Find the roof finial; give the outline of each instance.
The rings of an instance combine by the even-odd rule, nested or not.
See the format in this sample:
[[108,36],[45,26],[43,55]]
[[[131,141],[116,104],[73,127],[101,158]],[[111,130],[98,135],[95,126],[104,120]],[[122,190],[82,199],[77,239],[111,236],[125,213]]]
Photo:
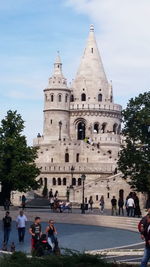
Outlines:
[[94,25],[92,23],[90,26],[90,32],[94,32]]

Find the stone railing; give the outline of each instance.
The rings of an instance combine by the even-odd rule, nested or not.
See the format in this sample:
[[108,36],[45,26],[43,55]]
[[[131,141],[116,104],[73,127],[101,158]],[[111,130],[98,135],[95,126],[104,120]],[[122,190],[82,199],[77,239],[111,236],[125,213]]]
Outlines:
[[121,112],[122,108],[121,105],[116,104],[112,104],[108,103],[110,104],[106,103],[108,104],[103,103],[99,104],[86,104],[88,103],[83,104],[71,103],[70,106],[70,111],[75,110],[99,110],[112,111],[116,111]]

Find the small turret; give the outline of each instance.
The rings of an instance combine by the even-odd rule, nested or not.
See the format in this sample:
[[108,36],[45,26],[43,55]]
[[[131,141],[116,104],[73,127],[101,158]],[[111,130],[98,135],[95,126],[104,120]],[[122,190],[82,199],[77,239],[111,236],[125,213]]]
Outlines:
[[59,54],[58,52],[54,65],[54,70],[53,74],[49,79],[48,85],[46,89],[44,91],[45,96],[44,111],[44,137],[49,140],[55,140],[68,139],[69,137],[69,117],[70,95],[70,91],[67,86],[67,81],[62,72],[62,64],[61,59]]

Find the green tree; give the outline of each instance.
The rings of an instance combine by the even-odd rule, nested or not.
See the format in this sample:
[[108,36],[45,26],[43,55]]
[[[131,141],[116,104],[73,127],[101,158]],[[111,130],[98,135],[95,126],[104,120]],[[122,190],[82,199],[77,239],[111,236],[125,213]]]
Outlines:
[[39,185],[36,177],[40,174],[40,170],[36,167],[35,160],[37,157],[37,148],[31,147],[27,145],[26,137],[22,133],[24,126],[24,122],[22,119],[20,114],[17,114],[17,111],[13,111],[9,110],[6,117],[1,121],[0,134],[0,181],[2,186],[2,190],[1,195],[2,199],[10,198],[11,191],[16,190],[21,192],[25,192],[32,189],[37,189]]
[[125,143],[121,150],[119,160],[118,162],[119,168],[124,175],[124,176],[130,184],[132,188],[133,188],[140,192],[150,193],[150,92],[147,92],[140,95],[134,99],[132,98],[129,102],[126,109],[122,112],[124,127],[122,132],[125,139]]

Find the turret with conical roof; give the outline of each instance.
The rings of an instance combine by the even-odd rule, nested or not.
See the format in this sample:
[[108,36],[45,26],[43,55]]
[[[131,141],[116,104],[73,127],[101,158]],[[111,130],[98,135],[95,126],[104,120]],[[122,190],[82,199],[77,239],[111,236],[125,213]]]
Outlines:
[[74,96],[76,102],[78,102],[82,101],[82,93],[86,94],[86,101],[89,103],[95,103],[101,99],[97,98],[100,93],[102,97],[101,101],[110,101],[110,85],[107,80],[107,79],[102,62],[99,52],[95,37],[94,31],[94,27],[95,26],[91,25],[86,47],[84,53],[82,57],[81,62],[74,81],[73,84],[72,88]]
[[57,140],[68,139],[69,137],[69,115],[70,95],[70,91],[67,86],[67,81],[62,72],[62,64],[59,53],[58,52],[54,65],[54,70],[53,74],[49,79],[48,85],[46,89],[44,89],[45,98],[44,107],[44,136],[45,140]]

